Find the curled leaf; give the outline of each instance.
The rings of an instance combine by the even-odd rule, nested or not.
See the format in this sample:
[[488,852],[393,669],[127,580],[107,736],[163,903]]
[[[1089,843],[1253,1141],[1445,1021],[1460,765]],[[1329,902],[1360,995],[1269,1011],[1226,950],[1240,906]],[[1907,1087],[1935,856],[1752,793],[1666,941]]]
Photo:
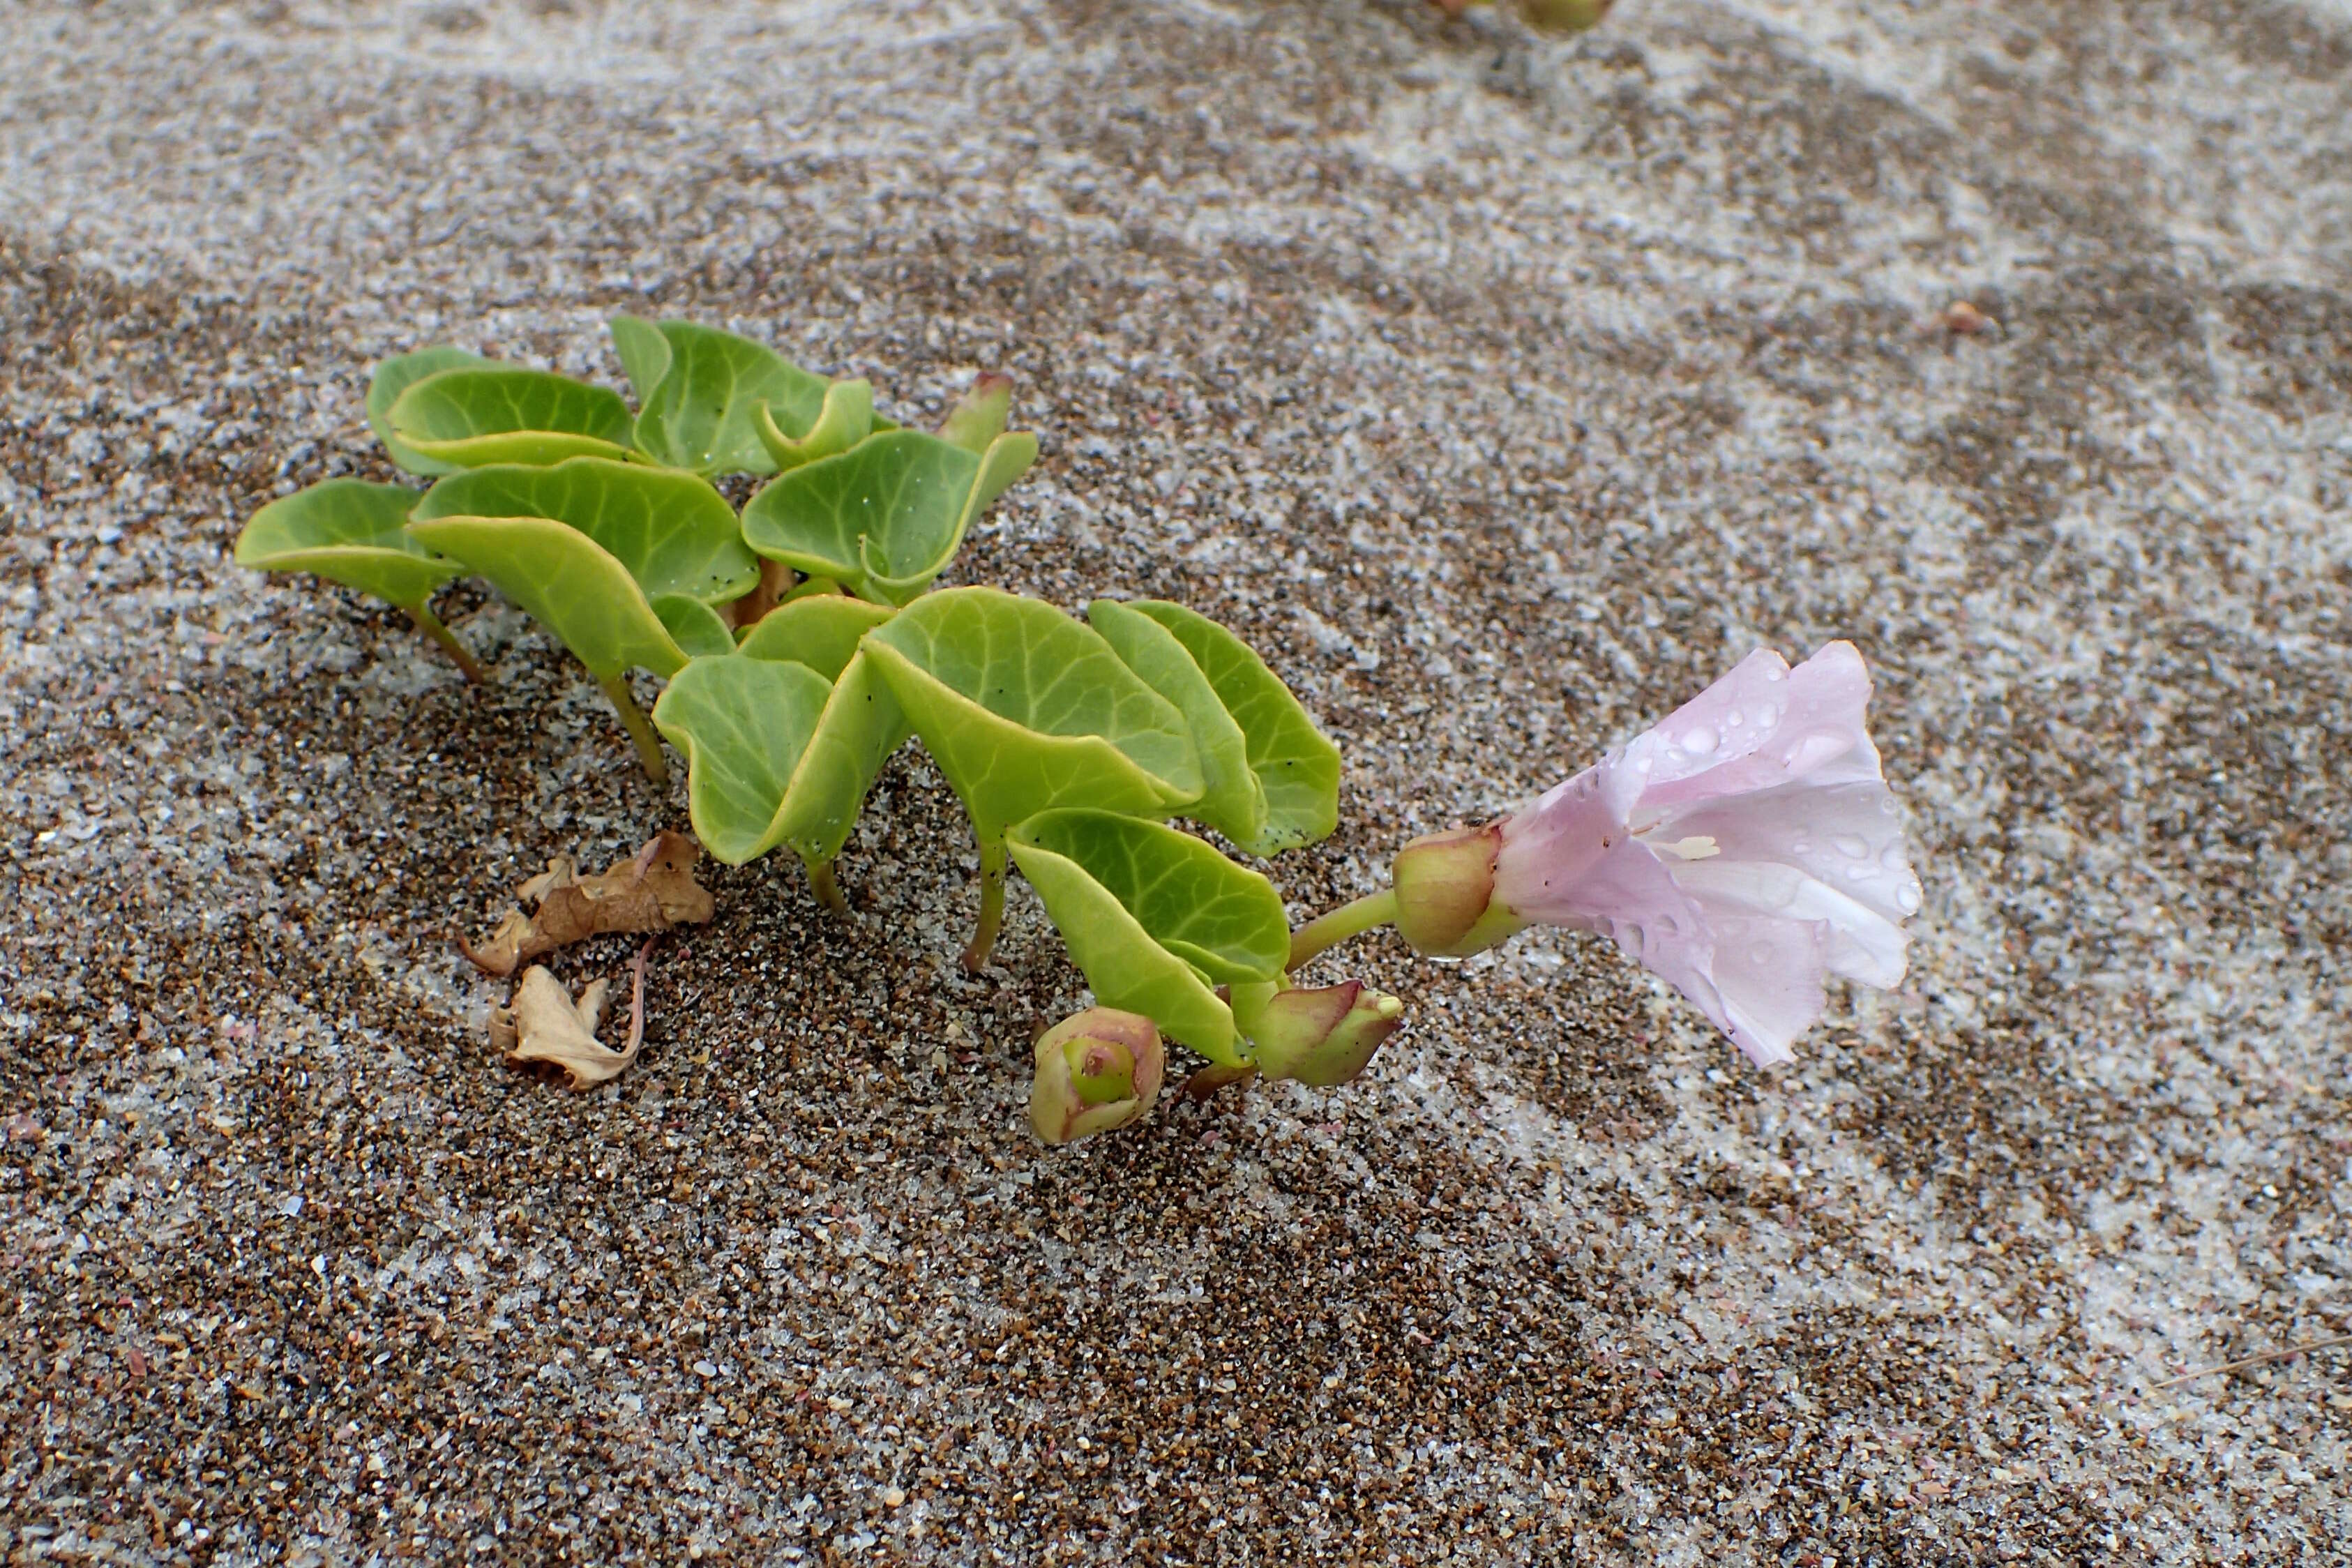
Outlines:
[[559,857],[519,890],[521,900],[537,904],[533,915],[512,909],[480,948],[460,940],[460,952],[486,973],[510,976],[522,963],[563,945],[607,932],[658,933],[679,924],[707,922],[714,912],[713,896],[696,882],[692,870],[701,850],[683,835],[667,831],[655,836],[635,857],[583,879],[570,857]]
[[887,608],[836,595],[794,600],[764,617],[730,657],[697,658],[676,675],[654,710],[654,723],[688,760],[688,800],[695,830],[719,860],[740,865],[785,843],[814,868],[835,858],[876,776],[909,732],[898,702],[858,649],[859,638],[892,615]]
[[866,382],[827,382],[761,344],[737,335],[680,321],[652,322],[623,315],[610,323],[615,344],[640,399],[634,442],[656,462],[700,473],[765,474],[847,447],[864,437],[872,425],[872,389]]
[[689,474],[583,457],[550,467],[491,465],[441,479],[417,504],[409,531],[415,540],[464,562],[556,635],[602,682],[639,666],[667,677],[696,651],[723,651],[732,641],[716,619],[660,600],[674,595],[710,605],[733,599],[757,584],[758,561],[742,546],[731,508],[707,482]]
[[616,1052],[596,1038],[610,985],[604,978],[593,982],[576,1001],[549,970],[535,965],[525,971],[511,1005],[492,1010],[489,1022],[490,1042],[512,1065],[562,1069],[573,1089],[585,1089],[613,1079],[635,1062],[643,1043],[645,971],[649,942],[633,959],[632,1019],[627,1046]]
[[1165,601],[1096,601],[1088,606],[1088,621],[1131,669],[1185,714],[1201,752],[1206,791],[1188,813],[1251,854],[1265,855],[1326,838],[1336,826],[1340,755],[1283,681],[1234,632],[1186,607]]
[[1198,754],[1182,715],[1132,673],[1095,633],[1052,605],[988,588],[971,586],[929,594],[866,636],[864,648],[971,816],[982,845],[1001,843],[1007,825],[1055,805],[1085,805],[1159,817],[1198,798],[1202,783]]
[[264,506],[241,531],[234,552],[237,564],[262,570],[309,572],[384,599],[402,609],[424,604],[441,584],[460,573],[460,564],[432,552],[405,531],[405,523],[420,500],[418,492],[400,486],[334,478]]
[[864,379],[834,381],[826,389],[815,419],[803,426],[793,412],[774,405],[762,405],[754,423],[757,436],[778,472],[845,451],[866,438],[876,427],[871,384]]
[[577,455],[625,458],[633,425],[625,405],[616,393],[548,372],[486,363],[438,371],[410,384],[392,403],[383,418],[390,436],[408,453],[458,469],[501,463],[551,464]]
[[1212,987],[1272,982],[1282,973],[1289,944],[1282,900],[1265,878],[1231,861],[1207,843],[1162,825],[1105,811],[1066,809],[1041,813],[1014,826],[1008,837],[1012,856],[1042,900],[1077,965],[1103,1005],[1151,1016],[1167,1034],[1219,1062],[1239,1064],[1234,1013]]
[[432,476],[456,471],[459,465],[426,456],[403,442],[392,428],[389,415],[394,405],[409,387],[429,376],[452,369],[485,367],[496,363],[467,351],[447,345],[434,345],[380,362],[373,374],[365,403],[368,423],[396,465],[410,473]]
[[1038,444],[1029,432],[1001,432],[1009,403],[1009,382],[987,376],[951,414],[942,436],[901,429],[873,435],[836,454],[791,468],[754,497],[743,512],[743,539],[755,552],[814,576],[835,580],[862,597],[902,605],[926,590],[951,559],[975,518],[1034,460]]

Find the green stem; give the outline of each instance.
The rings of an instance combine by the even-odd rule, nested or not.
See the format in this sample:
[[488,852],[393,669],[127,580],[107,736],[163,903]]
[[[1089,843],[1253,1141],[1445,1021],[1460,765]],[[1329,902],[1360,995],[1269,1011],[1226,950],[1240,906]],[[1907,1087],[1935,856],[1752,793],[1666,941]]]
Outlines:
[[660,741],[648,720],[636,705],[628,689],[625,674],[599,679],[598,683],[629,734],[647,777],[657,788],[667,784],[667,770]]
[[987,963],[1002,927],[1007,869],[1007,848],[1001,836],[992,842],[983,838],[980,846],[981,879],[981,905],[978,922],[969,944],[961,958],[966,970],[977,973]]
[[1362,897],[1318,917],[1293,934],[1288,966],[1294,972],[1330,947],[1351,937],[1392,921],[1397,914],[1397,898],[1392,889]]
[[826,909],[845,920],[851,919],[851,910],[835,876],[831,860],[812,860],[804,862],[809,883],[813,893]]
[[404,607],[410,617],[419,629],[436,642],[458,666],[468,682],[476,684],[487,684],[487,674],[477,659],[435,615],[427,604],[421,603]]

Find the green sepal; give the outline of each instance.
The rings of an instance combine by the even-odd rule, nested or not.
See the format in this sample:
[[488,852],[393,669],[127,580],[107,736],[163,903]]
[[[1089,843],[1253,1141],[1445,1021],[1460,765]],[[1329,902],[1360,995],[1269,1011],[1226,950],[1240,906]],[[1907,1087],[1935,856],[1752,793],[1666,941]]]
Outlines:
[[1088,606],[1088,620],[1132,669],[1187,715],[1202,753],[1205,784],[1202,799],[1188,814],[1222,833],[1247,853],[1266,855],[1323,839],[1337,826],[1340,755],[1292,693],[1249,646],[1222,626],[1181,605],[1161,601],[1097,601]]
[[263,506],[240,531],[233,556],[239,565],[272,572],[308,572],[384,599],[404,610],[424,605],[440,585],[464,570],[459,563],[434,554],[406,532],[404,525],[420,498],[418,492],[400,486],[335,478]]
[[373,374],[364,405],[370,426],[395,464],[407,472],[430,477],[456,471],[459,465],[435,458],[416,451],[394,433],[389,417],[393,405],[408,388],[426,377],[452,369],[494,365],[495,362],[451,345],[435,345],[381,361]]
[[1165,826],[1105,811],[1063,809],[1041,813],[1011,828],[1008,840],[1013,858],[1037,892],[1100,1003],[1154,1018],[1163,1031],[1222,1064],[1240,1064],[1233,1013],[1212,986],[1265,983],[1280,977],[1289,936],[1281,898],[1265,878],[1229,860],[1206,843]]
[[618,394],[548,372],[486,363],[438,371],[412,383],[393,400],[383,417],[390,435],[411,453],[457,470],[504,463],[544,465],[580,456],[625,458],[633,421]]

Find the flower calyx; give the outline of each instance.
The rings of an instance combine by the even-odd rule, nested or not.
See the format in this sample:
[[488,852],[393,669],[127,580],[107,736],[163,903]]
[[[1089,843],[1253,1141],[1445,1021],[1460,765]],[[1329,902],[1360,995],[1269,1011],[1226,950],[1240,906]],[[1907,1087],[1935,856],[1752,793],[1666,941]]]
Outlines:
[[1392,872],[1396,906],[1394,923],[1399,934],[1418,952],[1432,957],[1465,957],[1486,950],[1525,928],[1528,921],[1495,898],[1495,868],[1503,842],[1503,826],[1500,822],[1424,836],[1412,840],[1396,855]]

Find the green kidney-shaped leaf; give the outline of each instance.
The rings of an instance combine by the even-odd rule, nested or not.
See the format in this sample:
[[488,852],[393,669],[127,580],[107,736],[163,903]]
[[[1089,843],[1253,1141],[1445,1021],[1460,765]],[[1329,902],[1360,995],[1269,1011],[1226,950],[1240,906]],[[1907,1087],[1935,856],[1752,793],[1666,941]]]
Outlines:
[[761,407],[755,421],[755,433],[777,471],[789,469],[848,449],[866,438],[877,426],[871,384],[864,379],[838,380],[828,385],[815,420],[803,426],[794,410],[772,405]]
[[1210,987],[1269,981],[1281,975],[1288,947],[1287,923],[1280,897],[1265,878],[1228,860],[1209,845],[1164,826],[1102,811],[1056,809],[1025,820],[1008,833],[1012,856],[1038,893],[1101,1004],[1150,1016],[1170,1035],[1221,1062],[1237,1062],[1232,1011]]
[[308,572],[378,596],[404,609],[425,605],[438,586],[460,573],[459,563],[436,556],[407,534],[404,526],[419,500],[418,493],[404,487],[339,479],[327,480],[263,507],[244,527],[234,548],[236,563],[262,570]]
[[435,345],[380,362],[372,376],[365,405],[370,426],[396,465],[411,473],[432,476],[456,471],[458,465],[425,456],[401,440],[393,431],[389,417],[393,405],[408,388],[426,377],[452,369],[488,366],[495,362],[450,345]]
[[614,681],[630,667],[642,667],[667,678],[688,659],[651,604],[644,588],[622,563],[590,536],[565,522],[537,517],[457,515],[411,521],[410,533],[427,547],[455,558],[488,581],[560,638],[600,681]]
[[564,523],[595,542],[631,574],[649,597],[677,594],[709,604],[725,603],[748,593],[758,582],[759,562],[741,542],[735,513],[724,499],[705,480],[689,474],[598,458],[576,458],[548,467],[494,464],[440,479],[416,507],[418,521],[450,516],[542,518]]
[[749,658],[802,662],[830,679],[836,679],[856,653],[865,634],[893,617],[893,610],[835,593],[786,601],[755,624],[741,639],[739,649]]
[[734,635],[724,618],[702,601],[682,595],[669,594],[650,596],[649,605],[679,648],[691,657],[732,655],[736,647]]
[[632,432],[631,415],[617,394],[549,372],[487,363],[443,370],[416,380],[393,400],[384,416],[390,436],[417,456],[459,469],[502,463],[551,464],[576,455],[624,458]]
[[[827,382],[760,343],[723,331],[676,320],[653,323],[624,316],[612,322],[614,340],[641,400],[634,435],[637,447],[658,463],[704,473],[774,473],[779,464],[761,437],[761,416],[772,408],[782,437],[806,437],[826,413]],[[871,424],[871,393],[866,389],[866,422]],[[842,445],[865,435],[860,426]]]
[[653,723],[688,760],[689,815],[697,837],[714,857],[727,864],[744,864],[782,842],[779,810],[833,689],[832,683],[804,665],[729,655],[694,658],[674,675],[653,710]]
[[718,858],[741,864],[782,844],[814,865],[836,857],[880,768],[908,733],[896,700],[854,647],[835,681],[798,659],[768,659],[741,652],[720,658],[696,658],[672,680],[654,710],[654,722],[689,761],[689,806],[697,834]]
[[1196,801],[1202,786],[1197,752],[1183,716],[1123,665],[1097,634],[1051,605],[989,588],[971,587],[928,595],[866,635],[864,650],[967,807],[986,858],[1010,824],[1055,806],[1082,805],[1156,817]]
[[1189,813],[1252,854],[1266,855],[1325,838],[1337,826],[1340,755],[1288,689],[1248,646],[1226,628],[1181,605],[1161,601],[1100,601],[1088,605],[1088,619],[1132,669],[1186,714],[1202,751],[1205,787],[1202,802]]
[[973,521],[1035,458],[1035,437],[1023,431],[999,435],[979,452],[928,434],[899,429],[872,436],[845,452],[785,471],[753,498],[743,512],[744,540],[754,551],[810,574],[837,581],[862,597],[902,605],[921,593],[950,562]]

